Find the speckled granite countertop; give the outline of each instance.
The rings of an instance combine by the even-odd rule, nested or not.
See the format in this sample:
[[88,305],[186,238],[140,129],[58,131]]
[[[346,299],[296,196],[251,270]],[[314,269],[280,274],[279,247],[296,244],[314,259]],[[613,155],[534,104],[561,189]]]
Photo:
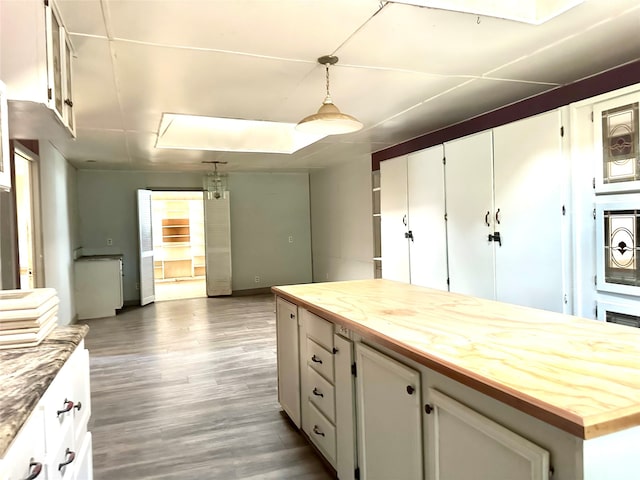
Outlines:
[[8,447],[55,377],[62,366],[85,336],[90,328],[85,325],[75,325],[71,326],[57,326],[41,344],[35,347],[24,347],[4,350],[0,350],[0,458],[3,458]]

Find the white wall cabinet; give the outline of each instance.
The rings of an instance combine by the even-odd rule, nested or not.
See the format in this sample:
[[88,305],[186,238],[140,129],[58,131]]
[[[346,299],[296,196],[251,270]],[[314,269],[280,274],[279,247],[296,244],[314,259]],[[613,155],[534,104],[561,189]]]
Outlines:
[[387,480],[393,478],[408,480],[423,478],[421,395],[420,373],[396,361],[361,343],[356,343],[355,349],[357,370],[356,381],[357,413],[357,437],[360,478],[367,480]]
[[19,122],[27,126],[32,125],[34,131],[18,131],[16,136],[30,138],[54,137],[58,130],[51,118],[57,119],[67,132],[75,137],[75,125],[72,89],[72,67],[73,51],[68,33],[55,3],[51,0],[45,2],[29,1],[0,1],[1,42],[14,46],[1,58],[1,69],[3,80],[7,86],[7,93],[12,111],[21,118],[28,117],[31,122]]
[[434,288],[447,290],[447,269],[443,150],[441,145],[415,153],[382,162],[380,169],[380,179],[382,274],[383,278]]
[[277,361],[278,383],[278,399],[283,409],[298,428],[301,428],[300,397],[299,350],[298,341],[298,311],[297,306],[279,297],[276,300]]
[[[22,480],[26,478],[43,478],[49,480],[92,480],[92,434],[86,430],[91,413],[91,403],[89,379],[89,355],[82,341],[68,359],[38,403],[10,446],[4,458],[0,459],[0,479],[5,480]],[[40,471],[39,476],[35,477],[36,471]]]
[[[570,312],[570,236],[568,191],[569,174],[562,133],[562,112],[556,110],[446,143],[418,153],[382,162],[383,277],[406,282],[405,266],[397,276],[392,268],[407,264],[398,233],[391,234],[400,219],[408,218],[408,226],[416,240],[409,251],[410,281],[418,285],[447,289],[447,284],[437,284],[437,278],[448,278],[450,291],[527,306],[562,312]],[[404,162],[407,163],[408,189],[401,191]],[[444,169],[436,161],[443,149],[446,162]],[[446,224],[437,213],[445,209],[446,200]],[[401,215],[405,196],[408,213]],[[391,178],[391,186],[386,188],[385,178]],[[426,237],[424,248],[418,242]]]

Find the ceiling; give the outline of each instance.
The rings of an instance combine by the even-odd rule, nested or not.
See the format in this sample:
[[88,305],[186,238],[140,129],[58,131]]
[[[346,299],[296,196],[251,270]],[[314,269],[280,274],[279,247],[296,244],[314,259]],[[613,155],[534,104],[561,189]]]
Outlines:
[[[73,80],[77,138],[57,145],[67,159],[78,168],[178,171],[209,170],[201,161],[227,161],[225,171],[293,170],[319,168],[370,153],[640,58],[640,3],[636,0],[589,0],[539,27],[490,17],[370,0],[57,0],[75,51]],[[315,59],[326,54],[338,55],[340,62],[331,69],[331,94],[338,108],[364,122],[361,132],[339,136],[330,136],[291,155],[163,149],[154,148],[162,112],[275,121],[294,123],[317,110],[324,98],[325,72]]]

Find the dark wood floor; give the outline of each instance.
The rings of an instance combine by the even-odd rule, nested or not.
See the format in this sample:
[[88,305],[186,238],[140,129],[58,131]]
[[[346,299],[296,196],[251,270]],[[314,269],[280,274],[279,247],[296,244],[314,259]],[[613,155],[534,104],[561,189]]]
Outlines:
[[86,340],[91,360],[92,415],[89,427],[93,434],[95,480],[156,479],[327,479],[332,478],[299,433],[285,419],[277,402],[276,350],[274,302],[272,295],[246,297],[176,300],[126,310],[114,317],[85,321],[91,328]]

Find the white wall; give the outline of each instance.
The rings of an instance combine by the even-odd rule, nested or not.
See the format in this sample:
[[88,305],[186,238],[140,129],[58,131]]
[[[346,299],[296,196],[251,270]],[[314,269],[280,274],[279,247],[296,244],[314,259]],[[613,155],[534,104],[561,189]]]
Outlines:
[[77,229],[76,178],[77,172],[55,148],[51,143],[44,141],[39,143],[42,227],[45,286],[56,288],[60,300],[58,318],[58,323],[64,325],[71,323],[76,314],[74,292],[74,277],[73,252],[77,245]]
[[365,155],[328,168],[312,172],[310,176],[313,261],[313,280],[317,282],[362,279],[373,278],[374,268],[372,259],[373,253],[372,197],[371,184],[371,156]]
[[[311,282],[311,266],[308,174],[289,173],[259,174],[233,173],[229,177],[229,189],[231,193],[231,226],[233,290],[244,290],[280,284]],[[80,170],[78,174],[78,196],[80,243],[85,254],[110,253],[123,254],[124,298],[128,303],[139,300],[139,291],[135,288],[138,281],[138,256],[136,190],[142,188],[201,188],[203,173],[165,173],[114,171]],[[106,238],[114,240],[111,248],[106,245]],[[293,236],[294,242],[288,243],[288,236]],[[260,276],[260,282],[253,281],[256,275]]]

